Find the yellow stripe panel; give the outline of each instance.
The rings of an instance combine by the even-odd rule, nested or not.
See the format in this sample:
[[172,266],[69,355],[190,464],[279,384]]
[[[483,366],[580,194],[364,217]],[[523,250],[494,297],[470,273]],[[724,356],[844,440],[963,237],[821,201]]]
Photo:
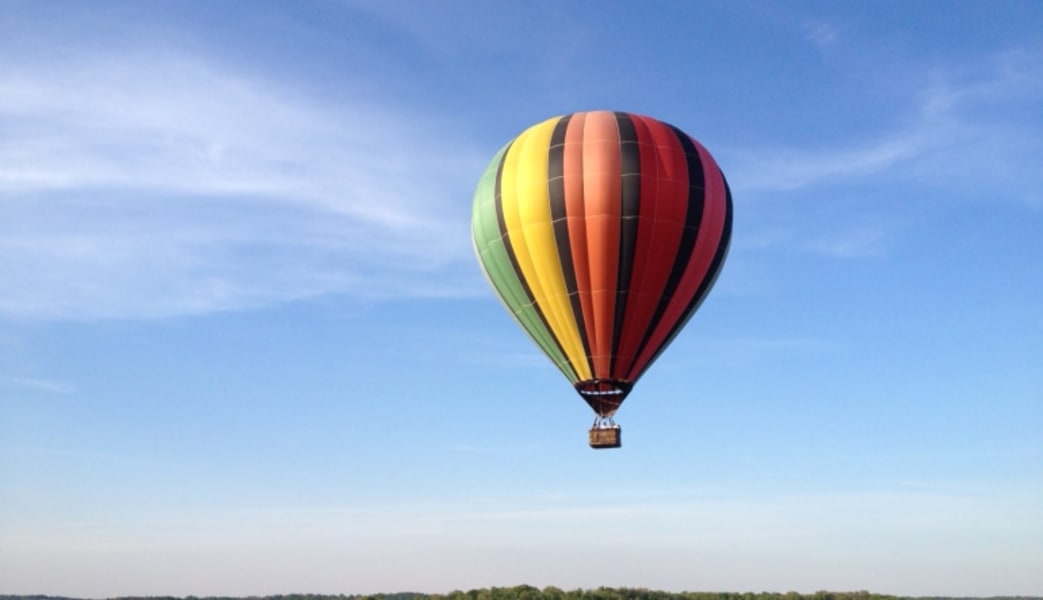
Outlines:
[[507,233],[522,275],[553,332],[581,380],[592,377],[565,284],[553,228],[547,180],[550,139],[559,118],[552,118],[528,129],[515,140],[506,156],[501,181],[501,201]]

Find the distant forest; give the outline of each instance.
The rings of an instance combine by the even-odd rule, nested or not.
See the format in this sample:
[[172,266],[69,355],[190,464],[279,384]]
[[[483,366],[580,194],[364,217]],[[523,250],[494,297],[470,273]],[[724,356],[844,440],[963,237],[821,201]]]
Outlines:
[[[380,594],[358,595],[287,594],[279,595],[239,597],[215,596],[200,597],[150,596],[122,596],[104,600],[1043,600],[1042,596],[949,597],[943,596],[923,596],[915,597],[874,594],[867,591],[851,591],[845,592],[819,591],[812,594],[757,592],[670,592],[650,590],[641,588],[607,588],[563,590],[555,587],[538,588],[526,585],[510,587],[495,587],[462,591],[454,591],[444,594],[430,594],[407,592]],[[40,595],[0,595],[0,600],[85,600],[80,598]]]

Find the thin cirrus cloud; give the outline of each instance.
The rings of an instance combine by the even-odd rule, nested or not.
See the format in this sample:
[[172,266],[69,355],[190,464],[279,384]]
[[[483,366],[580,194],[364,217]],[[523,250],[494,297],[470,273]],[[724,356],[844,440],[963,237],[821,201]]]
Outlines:
[[946,189],[957,187],[989,198],[1000,195],[1028,206],[1039,206],[1043,175],[1037,166],[1043,158],[1043,142],[1029,133],[1035,129],[1024,125],[1042,120],[1037,108],[1043,97],[1043,62],[1031,51],[1009,51],[962,69],[934,69],[926,78],[910,83],[892,82],[895,89],[909,89],[907,117],[893,129],[857,142],[839,139],[817,150],[780,146],[762,151],[737,152],[733,157],[736,189],[754,195],[802,190],[819,186],[859,183],[886,176],[893,182],[919,183]]
[[44,379],[23,377],[17,377],[0,375],[0,389],[9,388],[24,390],[39,391],[52,394],[67,395],[75,392],[75,387],[69,384],[63,382]]
[[[246,308],[333,293],[362,296],[452,294],[467,286],[441,281],[447,266],[467,257],[466,214],[470,189],[456,189],[481,163],[462,140],[453,140],[435,123],[420,122],[362,102],[324,103],[188,56],[135,60],[131,58],[97,58],[40,69],[0,64],[0,122],[5,132],[0,147],[0,247],[6,260],[0,264],[0,313],[15,318],[73,319],[162,317]],[[455,154],[441,149],[452,143]]]
[[840,42],[841,38],[840,31],[836,25],[827,21],[821,20],[809,20],[802,24],[802,29],[807,40],[823,51],[827,50]]
[[799,221],[787,220],[788,212],[747,232],[740,242],[747,249],[783,247],[841,259],[887,256],[896,240],[921,218],[924,203],[975,202],[1002,203],[1034,212],[1043,206],[1043,169],[1043,141],[1032,134],[1043,119],[1037,108],[1043,99],[1043,63],[1035,53],[1019,50],[999,54],[960,68],[937,68],[907,86],[893,81],[893,88],[905,94],[908,108],[890,130],[880,130],[861,139],[845,139],[839,134],[816,149],[775,145],[763,149],[732,152],[729,171],[736,197],[744,200],[747,211],[770,198],[780,212],[784,202],[801,208]]

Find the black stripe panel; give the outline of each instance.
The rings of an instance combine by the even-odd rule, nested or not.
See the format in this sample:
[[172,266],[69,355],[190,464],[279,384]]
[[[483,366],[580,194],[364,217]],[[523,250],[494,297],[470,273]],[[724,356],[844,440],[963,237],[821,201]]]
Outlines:
[[616,117],[619,134],[619,145],[621,160],[621,212],[619,258],[617,277],[617,286],[613,332],[611,369],[614,365],[626,313],[634,267],[638,235],[641,183],[640,149],[636,129],[630,116],[625,113],[616,112]]
[[[529,284],[521,274],[522,272],[518,262],[516,253],[510,241],[503,212],[502,195],[502,177],[507,157],[514,143],[513,140],[505,150],[497,170],[494,193],[498,229],[513,270],[518,274],[517,278],[521,284],[529,304],[533,307],[544,326],[558,348],[562,356],[571,363],[568,355],[565,351],[561,342],[550,325],[542,309],[536,302]],[[573,371],[579,374],[579,370],[572,364]]]

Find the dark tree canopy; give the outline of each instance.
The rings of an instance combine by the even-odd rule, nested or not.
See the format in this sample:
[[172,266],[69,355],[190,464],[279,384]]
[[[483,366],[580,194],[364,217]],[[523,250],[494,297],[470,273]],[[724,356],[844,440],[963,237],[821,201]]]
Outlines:
[[[794,592],[672,592],[635,588],[612,588],[606,587],[566,590],[551,586],[540,589],[527,584],[510,587],[491,587],[464,591],[456,590],[443,594],[430,594],[411,592],[403,592],[361,595],[293,594],[241,597],[220,597],[128,596],[104,599],[109,600],[1043,600],[1037,596],[1006,596],[957,598],[940,596],[916,597],[876,594],[866,591],[820,591],[810,594]],[[0,595],[0,600],[83,600],[76,598],[40,595]]]

